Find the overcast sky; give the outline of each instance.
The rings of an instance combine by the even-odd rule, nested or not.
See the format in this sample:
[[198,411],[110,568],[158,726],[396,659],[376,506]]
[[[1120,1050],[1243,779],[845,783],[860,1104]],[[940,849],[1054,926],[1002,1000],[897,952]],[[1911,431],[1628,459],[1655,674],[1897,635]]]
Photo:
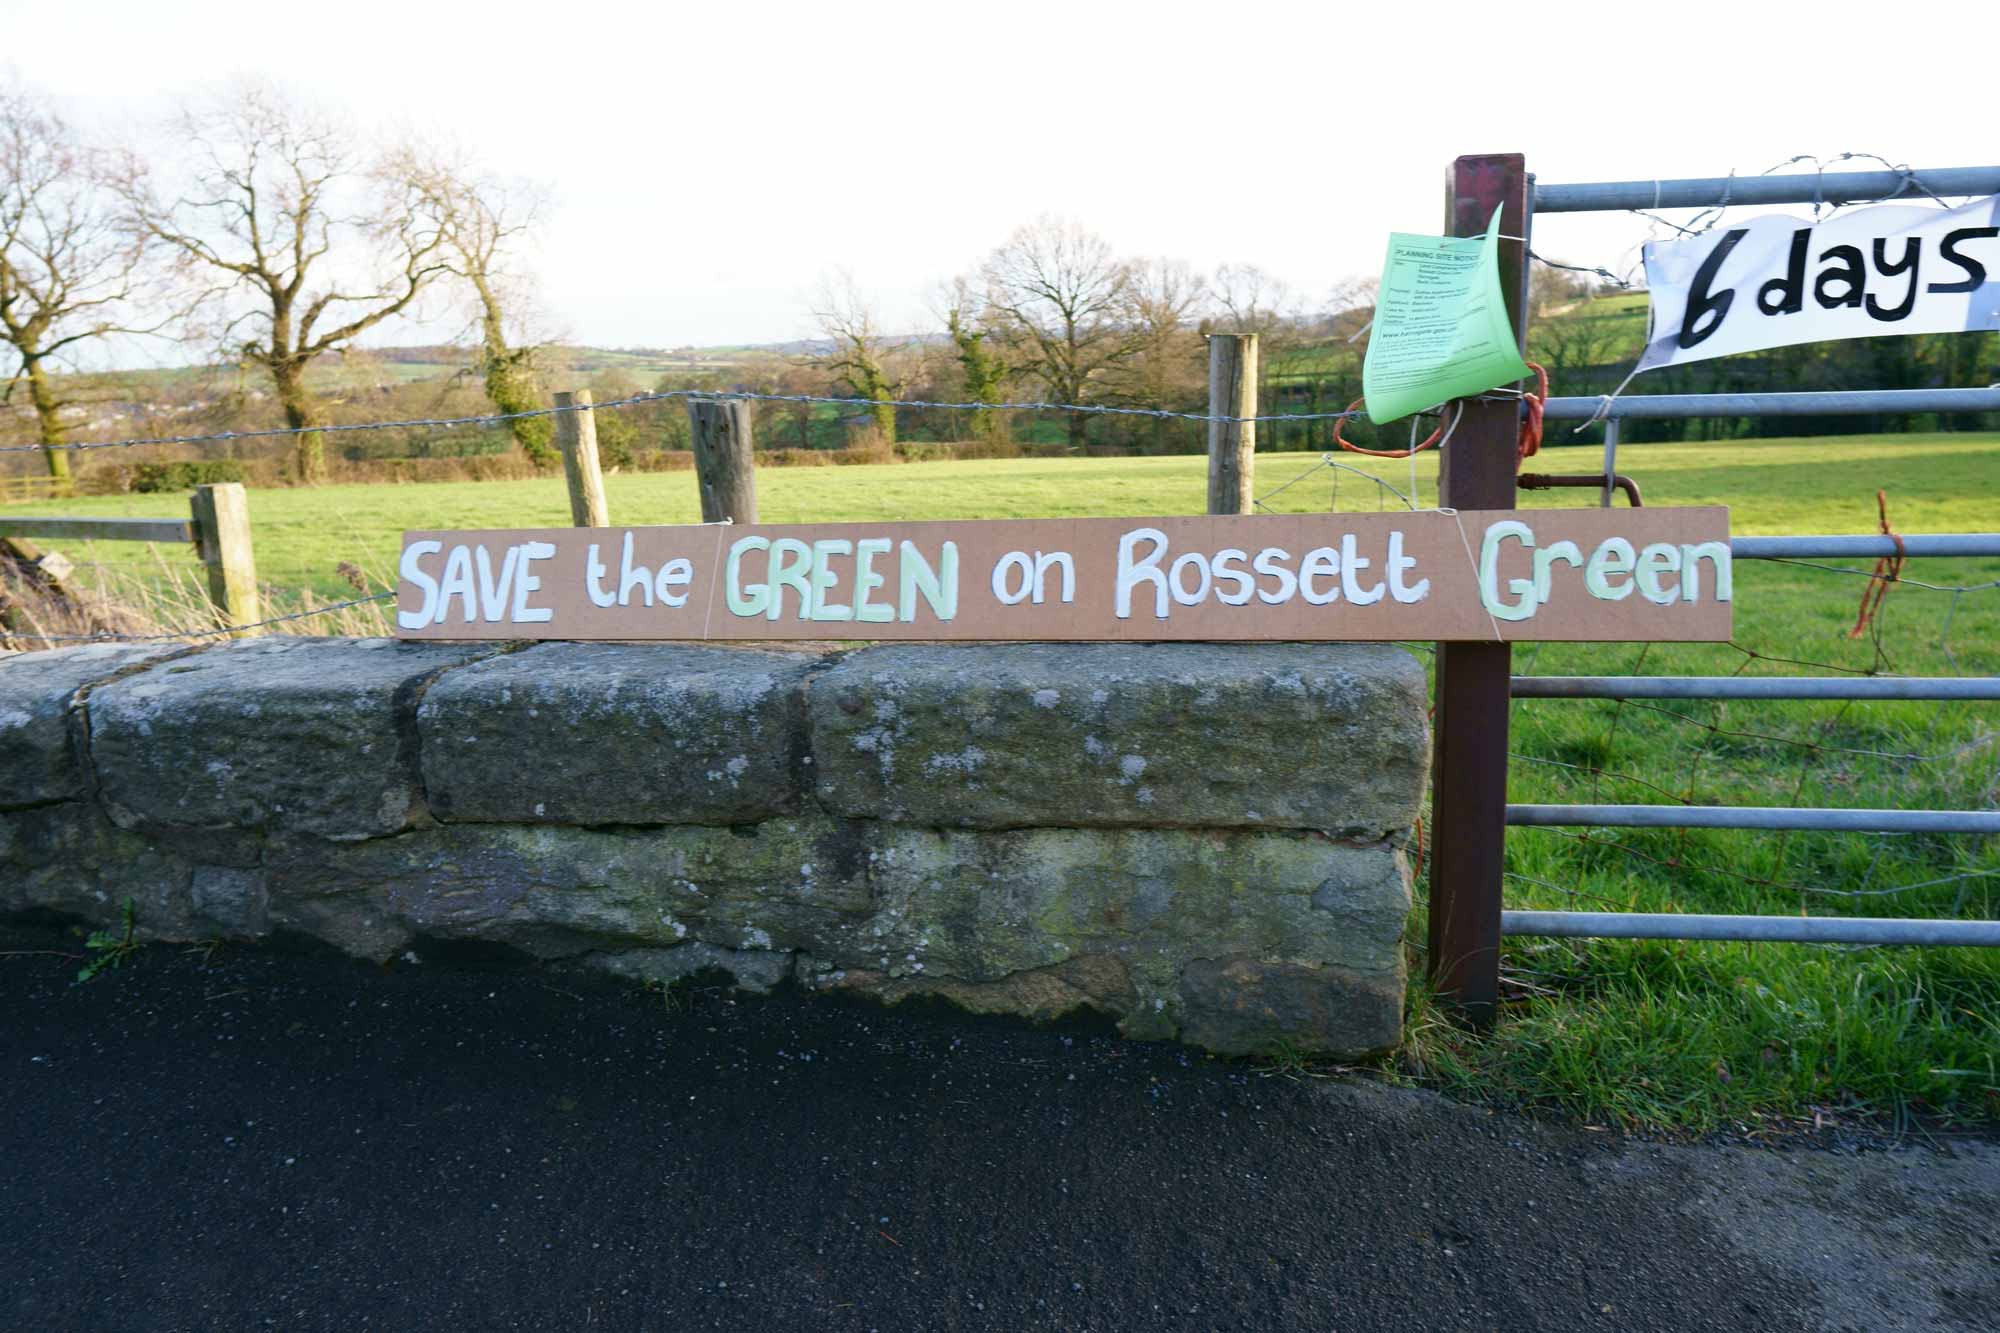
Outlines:
[[[84,123],[112,124],[156,114],[174,95],[237,73],[260,73],[378,123],[405,120],[450,131],[481,151],[497,170],[546,180],[558,203],[535,261],[556,324],[575,340],[604,346],[783,341],[809,332],[801,298],[823,272],[846,266],[895,329],[923,326],[927,292],[1039,213],[1065,213],[1104,234],[1124,253],[1259,264],[1317,300],[1342,279],[1376,272],[1387,232],[1438,230],[1445,168],[1458,153],[1521,151],[1544,182],[1759,172],[1795,154],[1871,152],[1924,168],[1995,160],[1992,0],[1873,9],[1693,3],[1635,9],[1598,4],[1305,6],[1056,3],[507,5],[498,3],[174,4],[0,2],[0,25],[20,75],[59,96]],[[1625,269],[1647,230],[1636,217],[1550,217],[1535,232],[1539,253]]]

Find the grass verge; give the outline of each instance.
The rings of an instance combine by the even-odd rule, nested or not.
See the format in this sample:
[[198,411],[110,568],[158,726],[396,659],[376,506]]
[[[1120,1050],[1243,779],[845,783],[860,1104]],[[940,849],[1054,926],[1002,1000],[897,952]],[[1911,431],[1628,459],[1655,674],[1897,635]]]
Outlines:
[[1513,996],[1491,1034],[1477,1035],[1460,1027],[1422,983],[1412,986],[1406,1044],[1389,1071],[1461,1098],[1546,1111],[1630,1131],[1779,1133],[1855,1124],[1902,1126],[1914,1121],[1977,1124],[2000,1120],[2000,1027],[1993,1002],[2000,993],[2000,960],[1990,950],[1820,950],[1809,946],[1617,941],[1547,941],[1508,947],[1506,968]]

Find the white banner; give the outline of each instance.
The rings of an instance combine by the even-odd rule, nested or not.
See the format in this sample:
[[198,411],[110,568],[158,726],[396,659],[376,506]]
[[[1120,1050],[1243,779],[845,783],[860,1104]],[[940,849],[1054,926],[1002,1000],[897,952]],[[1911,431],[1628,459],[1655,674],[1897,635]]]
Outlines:
[[1646,244],[1644,259],[1650,293],[1649,335],[1640,370],[1767,348],[1811,342],[1897,334],[1956,332],[2000,328],[2000,195],[1947,210],[1932,206],[1882,205],[1840,214],[1815,225],[1794,217],[1766,216],[1680,240]]

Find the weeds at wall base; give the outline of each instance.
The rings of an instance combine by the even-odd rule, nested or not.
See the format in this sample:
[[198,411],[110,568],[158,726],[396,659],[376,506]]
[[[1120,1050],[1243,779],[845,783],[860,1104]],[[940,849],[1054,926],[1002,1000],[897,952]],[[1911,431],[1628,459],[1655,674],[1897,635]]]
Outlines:
[[121,967],[128,957],[136,953],[140,947],[135,938],[136,924],[136,902],[128,897],[122,909],[121,929],[92,931],[85,937],[84,946],[90,956],[75,977],[78,984],[88,982],[104,971]]

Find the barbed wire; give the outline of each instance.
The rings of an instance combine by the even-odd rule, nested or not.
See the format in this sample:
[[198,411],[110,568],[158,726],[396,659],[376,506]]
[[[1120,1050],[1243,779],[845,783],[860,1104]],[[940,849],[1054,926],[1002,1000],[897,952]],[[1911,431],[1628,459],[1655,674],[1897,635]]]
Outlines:
[[1528,253],[1531,260],[1549,268],[1565,271],[1589,274],[1600,277],[1615,287],[1624,290],[1640,290],[1642,285],[1635,284],[1604,268],[1592,265],[1577,265],[1548,259],[1530,249]]
[[[1912,191],[1947,209],[1953,205],[1924,182],[1921,174],[1906,163],[1895,163],[1876,153],[1846,151],[1824,158],[1809,154],[1796,154],[1757,173],[1763,178],[1800,163],[1812,163],[1816,179],[1816,196],[1812,202],[1814,222],[1820,221],[1823,210],[1830,217],[1844,208],[1865,207],[1909,197]],[[1883,195],[1867,199],[1845,200],[1829,205],[1823,200],[1824,178],[1829,168],[1853,160],[1876,162],[1899,178],[1897,188]],[[1740,177],[1733,166],[1725,175],[1723,197],[1715,204],[1699,209],[1683,224],[1659,215],[1657,202],[1652,210],[1634,208],[1625,211],[1684,238],[1699,237],[1718,227],[1733,204],[1734,182]],[[1645,283],[1631,280],[1644,261],[1635,261],[1622,276],[1603,267],[1550,260],[1530,249],[1528,258],[1549,268],[1592,275],[1623,291],[1645,290]]]
[[[1643,712],[1656,713],[1703,733],[1689,755],[1682,790],[1672,791],[1657,781],[1599,763],[1579,762],[1511,750],[1510,760],[1590,778],[1591,802],[1603,799],[1603,783],[1631,783],[1670,805],[1700,804],[1704,764],[1718,756],[1718,744],[1727,737],[1789,748],[1803,757],[1786,804],[1804,805],[1807,785],[1817,778],[1845,786],[1851,783],[1851,761],[1886,763],[1895,783],[1910,783],[1925,766],[1951,766],[1968,754],[1992,750],[2000,736],[1982,727],[1960,745],[1933,745],[1950,703],[1937,703],[1917,745],[1904,751],[1832,744],[1830,739],[1858,704],[1850,699],[1816,723],[1806,737],[1724,725],[1725,714],[1743,704],[1714,699],[1709,718],[1642,700],[1618,699],[1592,749],[1604,756],[1614,755],[1620,722]],[[1786,864],[1808,835],[1796,830],[1779,831],[1768,857],[1769,870],[1751,870],[1743,859],[1720,864],[1694,853],[1704,844],[1693,829],[1646,831],[1544,829],[1585,848],[1608,847],[1633,860],[1668,871],[1676,884],[1691,886],[1719,880],[1796,898],[1801,914],[1810,914],[1810,902],[1883,900],[1955,884],[1962,886],[1945,915],[1956,918],[1965,908],[1970,884],[2000,878],[2000,867],[1967,866],[1962,858],[1949,874],[1922,875],[1904,883],[1877,883],[1899,867],[1903,876],[1924,869],[1915,837],[1885,833],[1861,835],[1871,849],[1864,868],[1844,875],[1844,886],[1809,882]],[[1726,645],[1741,656],[1733,676],[1766,661],[1842,674],[1872,676],[1884,674],[1888,657],[1879,631],[1873,640],[1874,661],[1866,669],[1764,653],[1735,642]],[[1946,584],[1952,596],[1935,645],[1961,676],[1964,671],[1949,650],[1949,622],[1962,593]],[[1509,877],[1574,897],[1582,891],[1575,886],[1509,871]],[[1652,645],[1643,645],[1628,674],[1641,674]],[[1663,853],[1646,845],[1663,834],[1671,839]],[[1634,911],[1645,887],[1637,885],[1632,901],[1617,906]],[[1804,562],[1794,562],[1831,573],[1858,572]],[[1980,803],[1990,806],[1996,790],[1989,784]],[[1830,760],[1838,770],[1829,780],[1821,771]],[[1965,590],[1988,589],[1997,585],[1966,585]],[[1576,867],[1579,875],[1587,874],[1587,862]],[[1879,787],[1882,778],[1863,779]],[[1531,662],[1540,645],[1526,654]]]
[[1689,805],[1694,804],[1690,798],[1632,774],[1606,769],[1595,765],[1579,764],[1509,750],[1508,759],[1525,763],[1556,768],[1581,773],[1596,779],[1608,778],[1614,781],[1630,783],[1678,804]]
[[1644,700],[1624,700],[1633,707],[1665,716],[1727,738],[1782,744],[1817,753],[1834,754],[1908,762],[1935,763],[1957,758],[1974,750],[1987,747],[2000,739],[2000,735],[1985,737],[1948,750],[1930,754],[1886,751],[1826,745],[1822,743],[1767,733],[1743,731],[1720,727],[1699,717]]
[[[1897,164],[1878,154],[1863,152],[1843,152],[1824,160],[1809,154],[1798,154],[1759,173],[1766,176],[1801,162],[1813,162],[1818,181],[1815,189],[1823,193],[1825,176],[1828,166],[1851,160],[1864,160],[1876,162],[1900,178],[1897,188],[1884,195],[1864,200],[1846,200],[1831,206],[1835,210],[1841,207],[1870,206],[1907,196],[1910,187],[1944,208],[1951,208],[1949,202],[1924,184],[1920,175],[1906,163]],[[1817,196],[1813,202],[1815,220],[1824,206],[1822,198]]]
[[2000,877],[2000,867],[1966,871],[1913,883],[1886,888],[1834,889],[1821,886],[1801,886],[1803,891],[1818,895],[1855,899],[1890,896],[1902,893],[1983,878]]
[[241,625],[166,633],[140,634],[103,633],[87,635],[54,635],[9,629],[0,630],[0,642],[11,640],[30,640],[47,643],[156,642],[208,637],[224,637],[308,619],[394,598],[394,590],[374,594]]
[[[1356,474],[1373,483],[1382,491],[1394,496],[1403,502],[1408,509],[1415,512],[1419,507],[1414,497],[1406,494],[1385,480],[1362,468],[1340,461],[1332,453],[1324,453],[1314,464],[1290,479],[1253,500],[1254,507],[1267,513],[1278,513],[1266,503],[1324,470],[1342,471]],[[1338,507],[1338,476],[1330,507]]]
[[1979,583],[1958,585],[1932,583],[1897,574],[1891,575],[1878,570],[1864,570],[1852,567],[1828,565],[1812,561],[1783,557],[1765,557],[1765,563],[1783,564],[1819,570],[1825,572],[1851,575],[1932,592],[1962,593],[2000,588],[2000,578]]
[[1588,900],[1616,910],[1629,910],[1629,903],[1585,891],[1570,885],[1564,885],[1547,879],[1517,871],[1505,870],[1502,877],[1536,885],[1565,895],[1571,898]]
[[[1726,646],[1742,654],[1749,661],[1761,661],[1784,665],[1803,666],[1847,675],[1870,676],[1878,674],[1873,667],[1860,668],[1806,659],[1766,654],[1731,639]],[[1746,661],[1730,674],[1739,674],[1748,666]]]
[[[2000,877],[2000,867],[1965,871],[1884,889],[1846,890],[1751,874],[1735,868],[1689,861],[1679,855],[1660,857],[1612,837],[1590,832],[1579,833],[1560,828],[1543,828],[1535,831],[1553,834],[1578,843],[1611,849],[1653,865],[1681,872],[1710,875],[1758,887],[1811,896],[1848,898],[1881,897],[1978,879]],[[1580,890],[1509,870],[1505,875],[1531,882],[1562,892],[1591,896]],[[1630,901],[1618,905],[1624,910],[1632,910]],[[1610,901],[1599,896],[1596,901]]]
[[314,434],[329,434],[417,428],[447,429],[559,416],[570,413],[617,409],[678,400],[743,401],[981,412],[1065,412],[1078,414],[1241,424],[1296,422],[1349,419],[1365,413],[1352,411],[1242,416],[1096,404],[1074,404],[1038,401],[1012,401],[995,403],[866,398],[803,394],[775,394],[738,390],[702,390],[686,389],[639,394],[592,404],[571,404],[516,412],[355,423],[342,423],[113,440],[0,446],[0,452],[69,452],[149,446],[226,442]]

